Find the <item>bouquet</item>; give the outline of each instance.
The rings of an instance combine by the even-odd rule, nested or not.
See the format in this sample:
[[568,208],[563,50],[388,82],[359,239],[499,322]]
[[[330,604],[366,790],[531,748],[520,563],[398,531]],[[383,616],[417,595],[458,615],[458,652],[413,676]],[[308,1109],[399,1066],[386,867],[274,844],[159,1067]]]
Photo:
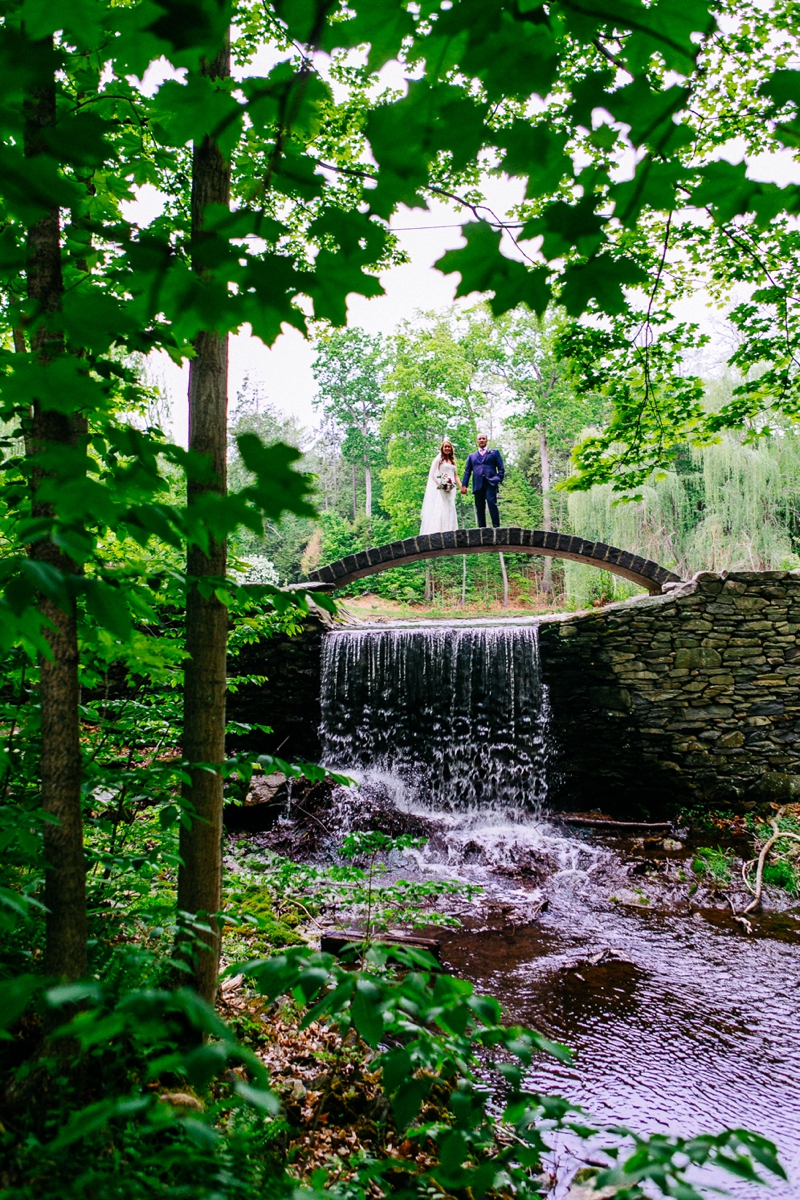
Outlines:
[[448,473],[438,472],[436,476],[437,484],[437,489],[447,493],[451,491],[455,488],[455,482],[452,476]]

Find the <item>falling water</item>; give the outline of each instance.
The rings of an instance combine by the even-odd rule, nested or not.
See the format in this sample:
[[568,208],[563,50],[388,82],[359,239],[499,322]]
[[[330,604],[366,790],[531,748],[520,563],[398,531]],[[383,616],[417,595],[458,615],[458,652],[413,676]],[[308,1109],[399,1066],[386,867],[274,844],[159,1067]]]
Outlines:
[[448,628],[434,623],[336,631],[324,639],[322,669],[322,736],[326,763],[343,767],[357,765],[390,772],[412,786],[418,798],[433,806],[459,809],[498,804],[530,809],[542,802],[545,786],[544,759],[546,701],[540,675],[537,623],[473,624]]

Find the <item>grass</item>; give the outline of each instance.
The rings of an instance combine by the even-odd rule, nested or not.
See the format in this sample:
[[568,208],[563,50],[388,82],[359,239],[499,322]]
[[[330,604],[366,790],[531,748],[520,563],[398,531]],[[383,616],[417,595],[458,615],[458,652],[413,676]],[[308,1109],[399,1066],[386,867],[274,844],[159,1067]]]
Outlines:
[[800,872],[795,864],[786,860],[779,860],[765,865],[763,877],[766,884],[781,888],[795,898],[800,892]]
[[697,852],[692,863],[692,868],[695,874],[706,876],[715,884],[726,884],[730,882],[732,877],[732,866],[734,855],[719,848],[709,847],[700,847]]

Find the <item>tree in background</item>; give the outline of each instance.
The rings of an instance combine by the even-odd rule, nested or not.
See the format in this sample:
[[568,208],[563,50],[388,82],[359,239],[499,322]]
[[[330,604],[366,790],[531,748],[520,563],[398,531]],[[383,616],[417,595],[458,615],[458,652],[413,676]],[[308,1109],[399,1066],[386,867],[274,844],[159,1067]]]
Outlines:
[[[609,483],[568,493],[570,525],[583,536],[621,546],[661,563],[687,579],[698,571],[797,569],[800,564],[800,439],[794,427],[787,425],[772,437],[763,437],[751,445],[742,433],[724,431],[715,443],[704,447],[684,446],[670,470],[655,472],[637,489],[638,500],[626,503]],[[583,605],[595,601],[624,598],[636,589],[617,578],[569,562],[565,566],[565,589],[573,602]],[[729,398],[734,384],[725,389]]]
[[[293,414],[285,414],[266,398],[262,384],[246,379],[238,393],[230,415],[228,476],[231,491],[236,492],[251,484],[254,477],[242,458],[237,439],[245,433],[255,434],[266,447],[280,443],[295,447],[303,456],[297,461],[300,470],[319,476],[322,468],[322,461],[317,442]],[[316,528],[315,520],[286,511],[278,520],[265,520],[260,530],[240,529],[232,540],[232,550],[241,557],[262,556],[272,561],[281,582],[297,582],[303,573],[302,561],[307,546]]]
[[445,436],[452,440],[461,472],[467,455],[474,448],[477,429],[485,424],[490,435],[498,426],[496,382],[486,373],[480,349],[475,347],[470,320],[451,308],[441,313],[420,314],[414,322],[405,322],[392,341],[391,369],[386,381],[387,403],[382,429],[387,442],[388,465],[383,474],[384,489],[383,500],[395,538],[418,533],[421,508],[430,462]]
[[[498,319],[498,333],[501,351],[498,357],[497,368],[506,384],[516,411],[508,425],[520,433],[534,436],[538,451],[542,508],[542,528],[547,531],[553,530],[553,487],[567,475],[573,446],[582,432],[600,418],[604,402],[596,393],[577,390],[570,364],[559,352],[558,335],[563,326],[564,314],[556,310],[549,310],[541,317],[519,308]],[[552,595],[552,559],[546,558],[543,565],[542,591]]]
[[341,455],[351,468],[353,515],[354,522],[358,512],[357,467],[364,471],[364,512],[369,523],[373,512],[373,471],[384,459],[378,432],[384,407],[383,380],[386,370],[386,352],[381,338],[372,336],[357,327],[342,330],[331,330],[318,337],[313,371],[319,389],[314,404],[322,410],[325,419],[341,432]]

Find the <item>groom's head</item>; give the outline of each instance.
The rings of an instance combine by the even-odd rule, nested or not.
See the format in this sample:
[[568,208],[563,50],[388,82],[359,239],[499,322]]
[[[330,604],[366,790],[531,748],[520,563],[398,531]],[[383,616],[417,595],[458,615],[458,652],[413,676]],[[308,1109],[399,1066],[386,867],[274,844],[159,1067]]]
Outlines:
[[477,445],[480,450],[484,450],[488,443],[488,437],[486,433],[482,431],[477,434]]

